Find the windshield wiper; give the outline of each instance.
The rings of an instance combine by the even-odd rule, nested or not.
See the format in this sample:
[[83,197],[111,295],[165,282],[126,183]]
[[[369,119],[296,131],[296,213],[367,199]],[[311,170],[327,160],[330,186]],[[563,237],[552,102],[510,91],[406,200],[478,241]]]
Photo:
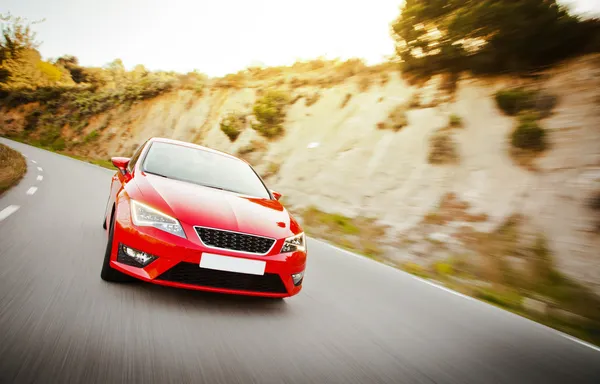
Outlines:
[[217,186],[213,185],[197,183],[199,185],[206,187],[220,190],[227,191],[235,193],[240,193],[240,192],[233,190]]
[[171,179],[189,183],[198,185],[210,188],[226,191],[237,193],[241,193],[240,192],[233,190],[213,185],[207,184],[198,183],[190,180],[171,177],[165,175],[160,173],[145,170],[145,172],[151,174],[169,179]]
[[160,173],[149,171],[147,170],[143,170],[147,173],[151,174],[165,178],[170,179],[170,177]]

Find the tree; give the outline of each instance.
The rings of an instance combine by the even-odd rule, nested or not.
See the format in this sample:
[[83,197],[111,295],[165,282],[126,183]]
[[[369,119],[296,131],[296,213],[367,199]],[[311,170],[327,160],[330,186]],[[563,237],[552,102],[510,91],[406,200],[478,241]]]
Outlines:
[[15,57],[20,52],[27,49],[35,49],[39,46],[39,42],[36,41],[36,33],[32,30],[31,25],[42,22],[43,20],[31,22],[28,22],[27,19],[13,16],[10,13],[6,15],[0,14],[1,35],[0,40],[0,65],[6,59]]
[[26,19],[9,15],[0,15],[1,30],[0,45],[0,83],[3,89],[32,88],[54,84],[62,80],[69,81],[60,69],[51,63],[42,61],[39,53],[36,48],[40,46],[30,25],[40,22],[28,22]]
[[600,20],[583,21],[572,15],[554,0],[406,0],[400,15],[392,25],[392,35],[396,42],[396,50],[405,71],[423,77],[445,72],[457,73],[466,70],[481,73],[492,73],[528,70],[552,64],[559,60],[585,51],[600,31]]

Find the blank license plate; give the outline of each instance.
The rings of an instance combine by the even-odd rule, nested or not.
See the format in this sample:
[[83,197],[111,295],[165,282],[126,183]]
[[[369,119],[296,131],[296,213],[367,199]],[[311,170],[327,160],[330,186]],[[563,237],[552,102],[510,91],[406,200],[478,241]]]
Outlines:
[[203,253],[199,265],[202,268],[225,271],[258,275],[264,275],[265,271],[266,262],[261,260],[253,260],[227,256],[207,253]]

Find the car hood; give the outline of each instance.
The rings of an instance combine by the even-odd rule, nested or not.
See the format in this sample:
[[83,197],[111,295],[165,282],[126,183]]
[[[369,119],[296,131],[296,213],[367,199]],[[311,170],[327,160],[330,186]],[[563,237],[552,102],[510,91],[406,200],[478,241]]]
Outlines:
[[195,184],[143,173],[134,178],[143,197],[143,202],[175,217],[183,224],[187,224],[191,226],[204,226],[280,239],[288,237],[301,231],[297,223],[283,206],[276,200],[249,197],[230,192],[202,186]]

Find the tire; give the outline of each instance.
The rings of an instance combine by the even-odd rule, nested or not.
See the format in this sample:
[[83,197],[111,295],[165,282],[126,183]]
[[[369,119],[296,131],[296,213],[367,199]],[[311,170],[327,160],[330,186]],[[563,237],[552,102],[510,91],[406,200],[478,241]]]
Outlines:
[[[114,230],[114,212],[111,216],[111,224],[109,230],[109,235],[102,268],[100,276],[101,276],[102,280],[109,282],[129,282],[134,280],[133,278],[120,272],[120,271],[113,269],[110,265],[110,257],[112,249],[113,244]],[[106,219],[105,221],[105,227],[106,225]]]

